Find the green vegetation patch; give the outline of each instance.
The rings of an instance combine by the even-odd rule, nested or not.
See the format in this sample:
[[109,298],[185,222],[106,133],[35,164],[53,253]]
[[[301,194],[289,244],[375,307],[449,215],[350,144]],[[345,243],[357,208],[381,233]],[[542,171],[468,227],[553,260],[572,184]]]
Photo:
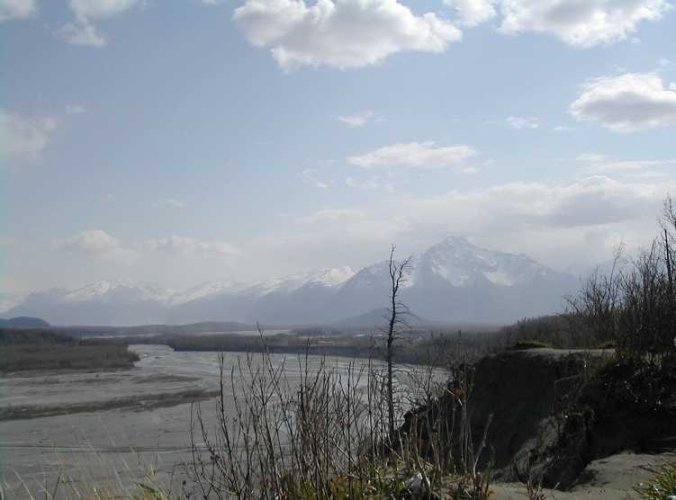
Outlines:
[[552,346],[545,342],[537,340],[524,340],[522,341],[517,341],[514,345],[509,348],[509,350],[523,350],[545,348],[551,348]]
[[667,500],[668,498],[676,496],[676,463],[669,463],[657,468],[653,470],[654,476],[651,481],[639,483],[634,489],[640,496],[643,500]]

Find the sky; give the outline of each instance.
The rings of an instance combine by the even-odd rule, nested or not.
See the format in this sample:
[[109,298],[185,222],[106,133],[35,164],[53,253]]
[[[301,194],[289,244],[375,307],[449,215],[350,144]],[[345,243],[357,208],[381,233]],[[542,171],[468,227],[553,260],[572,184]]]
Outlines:
[[657,218],[664,196],[676,193],[676,5],[663,0],[0,0],[1,73],[0,80],[0,291],[10,295],[57,287],[75,287],[103,279],[130,279],[180,289],[206,281],[253,281],[319,268],[349,265],[355,268],[386,258],[393,243],[400,255],[419,252],[450,235],[463,236],[482,247],[528,255],[557,270],[582,273],[609,259],[620,243],[630,250],[648,244],[658,229]]

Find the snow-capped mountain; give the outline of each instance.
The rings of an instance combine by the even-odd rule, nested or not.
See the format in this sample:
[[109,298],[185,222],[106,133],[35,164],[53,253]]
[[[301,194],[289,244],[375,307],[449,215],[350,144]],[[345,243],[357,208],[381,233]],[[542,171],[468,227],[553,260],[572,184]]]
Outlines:
[[325,287],[329,288],[338,286],[346,281],[354,275],[354,271],[348,266],[334,268],[325,268],[310,272],[300,273],[255,284],[248,288],[249,291],[263,295],[282,291],[289,292],[296,291],[304,287]]
[[[4,316],[28,315],[41,317],[53,324],[76,324],[123,325],[149,323],[181,323],[222,320],[297,325],[335,322],[350,317],[355,317],[386,307],[389,277],[387,260],[363,268],[356,272],[348,267],[330,268],[247,285],[235,282],[210,282],[179,292],[165,290],[155,285],[121,281],[100,281],[75,290],[58,289],[31,294],[18,305],[5,312]],[[562,309],[563,296],[576,288],[577,280],[571,275],[554,271],[525,256],[483,249],[460,237],[450,237],[411,259],[401,297],[414,313],[424,318],[439,321],[508,322],[524,317],[555,312]]]
[[237,292],[242,290],[248,286],[240,282],[233,281],[217,282],[210,281],[199,284],[186,290],[171,293],[167,302],[172,305],[178,305],[200,299],[205,297],[214,296]]
[[84,302],[94,300],[99,300],[109,302],[127,302],[148,301],[167,302],[173,293],[154,284],[139,283],[128,280],[102,280],[71,291],[67,291],[63,296],[63,301],[76,302]]

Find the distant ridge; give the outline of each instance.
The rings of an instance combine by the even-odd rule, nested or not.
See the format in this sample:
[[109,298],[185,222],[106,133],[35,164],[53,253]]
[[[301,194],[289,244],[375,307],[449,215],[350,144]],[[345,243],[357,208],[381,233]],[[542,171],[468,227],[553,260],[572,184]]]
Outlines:
[[[56,289],[30,294],[18,305],[5,312],[5,316],[39,316],[56,325],[100,325],[121,326],[145,324],[170,325],[202,322],[207,318],[219,321],[230,321],[251,325],[256,323],[293,326],[343,324],[348,318],[356,323],[375,320],[373,312],[386,306],[388,287],[387,262],[383,261],[355,271],[347,267],[329,268],[248,285],[236,282],[206,283],[180,292],[165,290],[158,286],[126,281],[104,281],[90,284],[75,290]],[[577,289],[578,279],[572,275],[555,271],[526,256],[480,248],[462,237],[450,236],[413,258],[402,297],[413,313],[429,322],[452,323],[508,323],[521,318],[559,312],[563,306],[563,297]]]
[[39,329],[50,328],[50,324],[42,319],[33,317],[20,316],[22,317],[15,317],[8,319],[0,319],[0,328],[26,329]]

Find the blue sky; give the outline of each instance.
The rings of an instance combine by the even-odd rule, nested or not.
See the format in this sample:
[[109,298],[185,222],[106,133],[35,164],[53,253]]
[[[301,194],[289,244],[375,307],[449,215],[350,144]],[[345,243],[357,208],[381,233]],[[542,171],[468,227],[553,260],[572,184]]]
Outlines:
[[181,288],[207,280],[256,280],[314,268],[366,264],[385,257],[392,242],[404,253],[419,251],[451,234],[463,235],[481,246],[528,254],[552,267],[581,273],[608,258],[621,241],[631,248],[647,243],[656,231],[661,200],[676,187],[676,10],[667,0],[399,0],[161,0],[0,0],[2,51],[2,237],[2,291],[20,293],[57,286],[76,286],[100,279],[127,278]]

